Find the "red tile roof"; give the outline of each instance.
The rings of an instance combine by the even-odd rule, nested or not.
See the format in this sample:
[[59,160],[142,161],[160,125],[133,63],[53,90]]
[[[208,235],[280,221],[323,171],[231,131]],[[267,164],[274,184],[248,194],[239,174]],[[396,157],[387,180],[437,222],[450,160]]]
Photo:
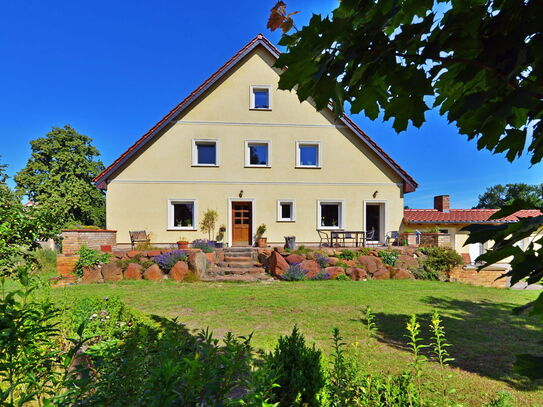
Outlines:
[[[267,39],[262,34],[258,34],[228,61],[165,116],[118,158],[100,174],[92,180],[96,183],[98,188],[107,189],[108,178],[135,153],[150,140],[177,115],[189,106],[204,92],[227,72],[235,66],[242,58],[259,45],[261,45],[277,58],[280,54],[279,50]],[[364,132],[346,115],[338,119],[356,134],[387,164],[404,180],[404,191],[405,193],[414,191],[418,186],[414,179],[387,154]]]
[[435,209],[404,209],[404,222],[409,223],[453,223],[457,224],[472,223],[497,223],[516,222],[520,218],[533,217],[543,215],[542,211],[536,210],[521,210],[504,218],[493,220],[488,220],[492,215],[498,211],[498,209],[452,209],[448,212],[442,212]]

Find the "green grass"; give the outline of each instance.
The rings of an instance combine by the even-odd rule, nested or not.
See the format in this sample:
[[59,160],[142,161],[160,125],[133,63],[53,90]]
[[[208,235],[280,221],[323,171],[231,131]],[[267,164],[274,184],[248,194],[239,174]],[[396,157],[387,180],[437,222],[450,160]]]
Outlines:
[[[64,297],[105,296],[117,295],[134,308],[150,313],[177,318],[192,329],[211,327],[218,337],[230,331],[241,336],[253,333],[253,346],[271,350],[279,335],[288,334],[296,323],[308,340],[328,352],[331,344],[330,338],[332,327],[338,327],[347,342],[352,344],[368,371],[383,371],[398,372],[406,368],[411,356],[406,348],[405,325],[411,313],[419,314],[425,337],[429,337],[428,327],[431,311],[436,308],[442,315],[448,340],[453,345],[449,351],[455,359],[450,370],[449,387],[456,389],[456,399],[468,405],[480,405],[501,390],[509,391],[514,395],[518,406],[543,405],[543,392],[534,386],[520,381],[510,374],[515,353],[536,353],[542,351],[538,342],[541,337],[536,321],[525,316],[513,316],[511,308],[534,299],[538,293],[475,287],[451,283],[423,281],[383,281],[351,282],[329,281],[316,282],[257,284],[202,283],[184,284],[170,282],[152,283],[143,281],[97,285],[84,285],[52,289],[53,295],[60,300]],[[369,340],[362,319],[362,308],[370,305],[375,314],[378,331],[376,340]],[[437,376],[438,365],[431,363],[426,366],[426,374],[430,377]]]

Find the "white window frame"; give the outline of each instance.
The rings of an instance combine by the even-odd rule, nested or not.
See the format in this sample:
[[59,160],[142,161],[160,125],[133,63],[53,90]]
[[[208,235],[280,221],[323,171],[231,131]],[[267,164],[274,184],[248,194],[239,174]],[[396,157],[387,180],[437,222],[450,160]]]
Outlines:
[[[218,167],[220,162],[220,144],[218,139],[192,139],[192,166],[205,167]],[[198,163],[198,155],[197,144],[199,143],[206,144],[204,143],[210,144],[214,143],[216,150],[216,160],[215,164],[210,164]]]
[[[250,110],[265,111],[271,111],[272,109],[272,86],[270,85],[250,85]],[[269,107],[267,108],[257,108],[255,107],[255,103],[254,90],[267,90],[268,92],[268,97]]]
[[[270,168],[271,166],[271,141],[269,140],[245,140],[245,167]],[[249,146],[252,144],[256,144],[267,145],[268,153],[268,157],[267,164],[265,165],[259,165],[251,164],[250,161]]]
[[[197,230],[198,220],[198,203],[196,199],[168,199],[168,206],[167,211],[168,215],[167,224],[167,230],[190,230],[194,231]],[[193,204],[193,226],[176,226],[174,223],[174,204],[186,204],[188,203]]]
[[[339,230],[344,229],[345,209],[345,204],[344,200],[325,199],[327,200],[317,200],[317,230]],[[321,226],[321,204],[339,204],[339,221],[337,226]]]
[[[322,147],[320,141],[296,141],[296,168],[322,168]],[[300,146],[317,146],[318,152],[317,157],[318,161],[318,165],[302,165],[301,162]]]
[[[296,220],[296,201],[293,199],[280,199],[278,200],[277,201],[277,222],[295,222]],[[289,218],[283,218],[282,215],[282,204],[290,204],[291,206],[291,217]]]

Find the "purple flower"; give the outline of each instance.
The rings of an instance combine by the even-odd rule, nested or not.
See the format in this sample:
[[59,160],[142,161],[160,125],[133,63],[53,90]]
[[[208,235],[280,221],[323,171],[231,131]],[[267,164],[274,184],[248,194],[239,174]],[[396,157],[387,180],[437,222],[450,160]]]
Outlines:
[[154,261],[161,269],[165,271],[169,271],[177,262],[182,261],[187,261],[188,257],[187,252],[182,250],[173,250],[175,251],[168,252],[158,256],[154,256]]

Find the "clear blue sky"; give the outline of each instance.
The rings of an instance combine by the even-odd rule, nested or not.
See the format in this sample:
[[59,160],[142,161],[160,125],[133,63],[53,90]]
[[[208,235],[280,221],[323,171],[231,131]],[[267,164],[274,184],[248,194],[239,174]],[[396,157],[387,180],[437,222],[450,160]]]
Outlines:
[[[108,165],[165,114],[260,31],[276,44],[280,34],[266,31],[266,19],[275,0],[207,1],[132,0],[58,1],[29,0],[4,2],[0,20],[0,152],[11,176],[23,167],[30,154],[29,141],[47,133],[52,126],[72,125],[78,131],[91,137],[101,153],[104,164]],[[406,195],[406,204],[418,208],[431,207],[433,195],[450,193],[453,208],[470,207],[477,203],[477,195],[493,184],[519,182],[535,183],[543,181],[543,168],[541,164],[530,169],[529,159],[523,158],[510,165],[503,157],[477,150],[475,142],[470,142],[436,113],[430,113],[426,124],[420,129],[412,128],[398,136],[389,124],[355,115],[354,120],[417,180],[421,186],[416,192]],[[287,0],[289,9],[302,11],[296,18],[297,24],[307,21],[313,13],[327,13],[335,7],[336,0]]]

